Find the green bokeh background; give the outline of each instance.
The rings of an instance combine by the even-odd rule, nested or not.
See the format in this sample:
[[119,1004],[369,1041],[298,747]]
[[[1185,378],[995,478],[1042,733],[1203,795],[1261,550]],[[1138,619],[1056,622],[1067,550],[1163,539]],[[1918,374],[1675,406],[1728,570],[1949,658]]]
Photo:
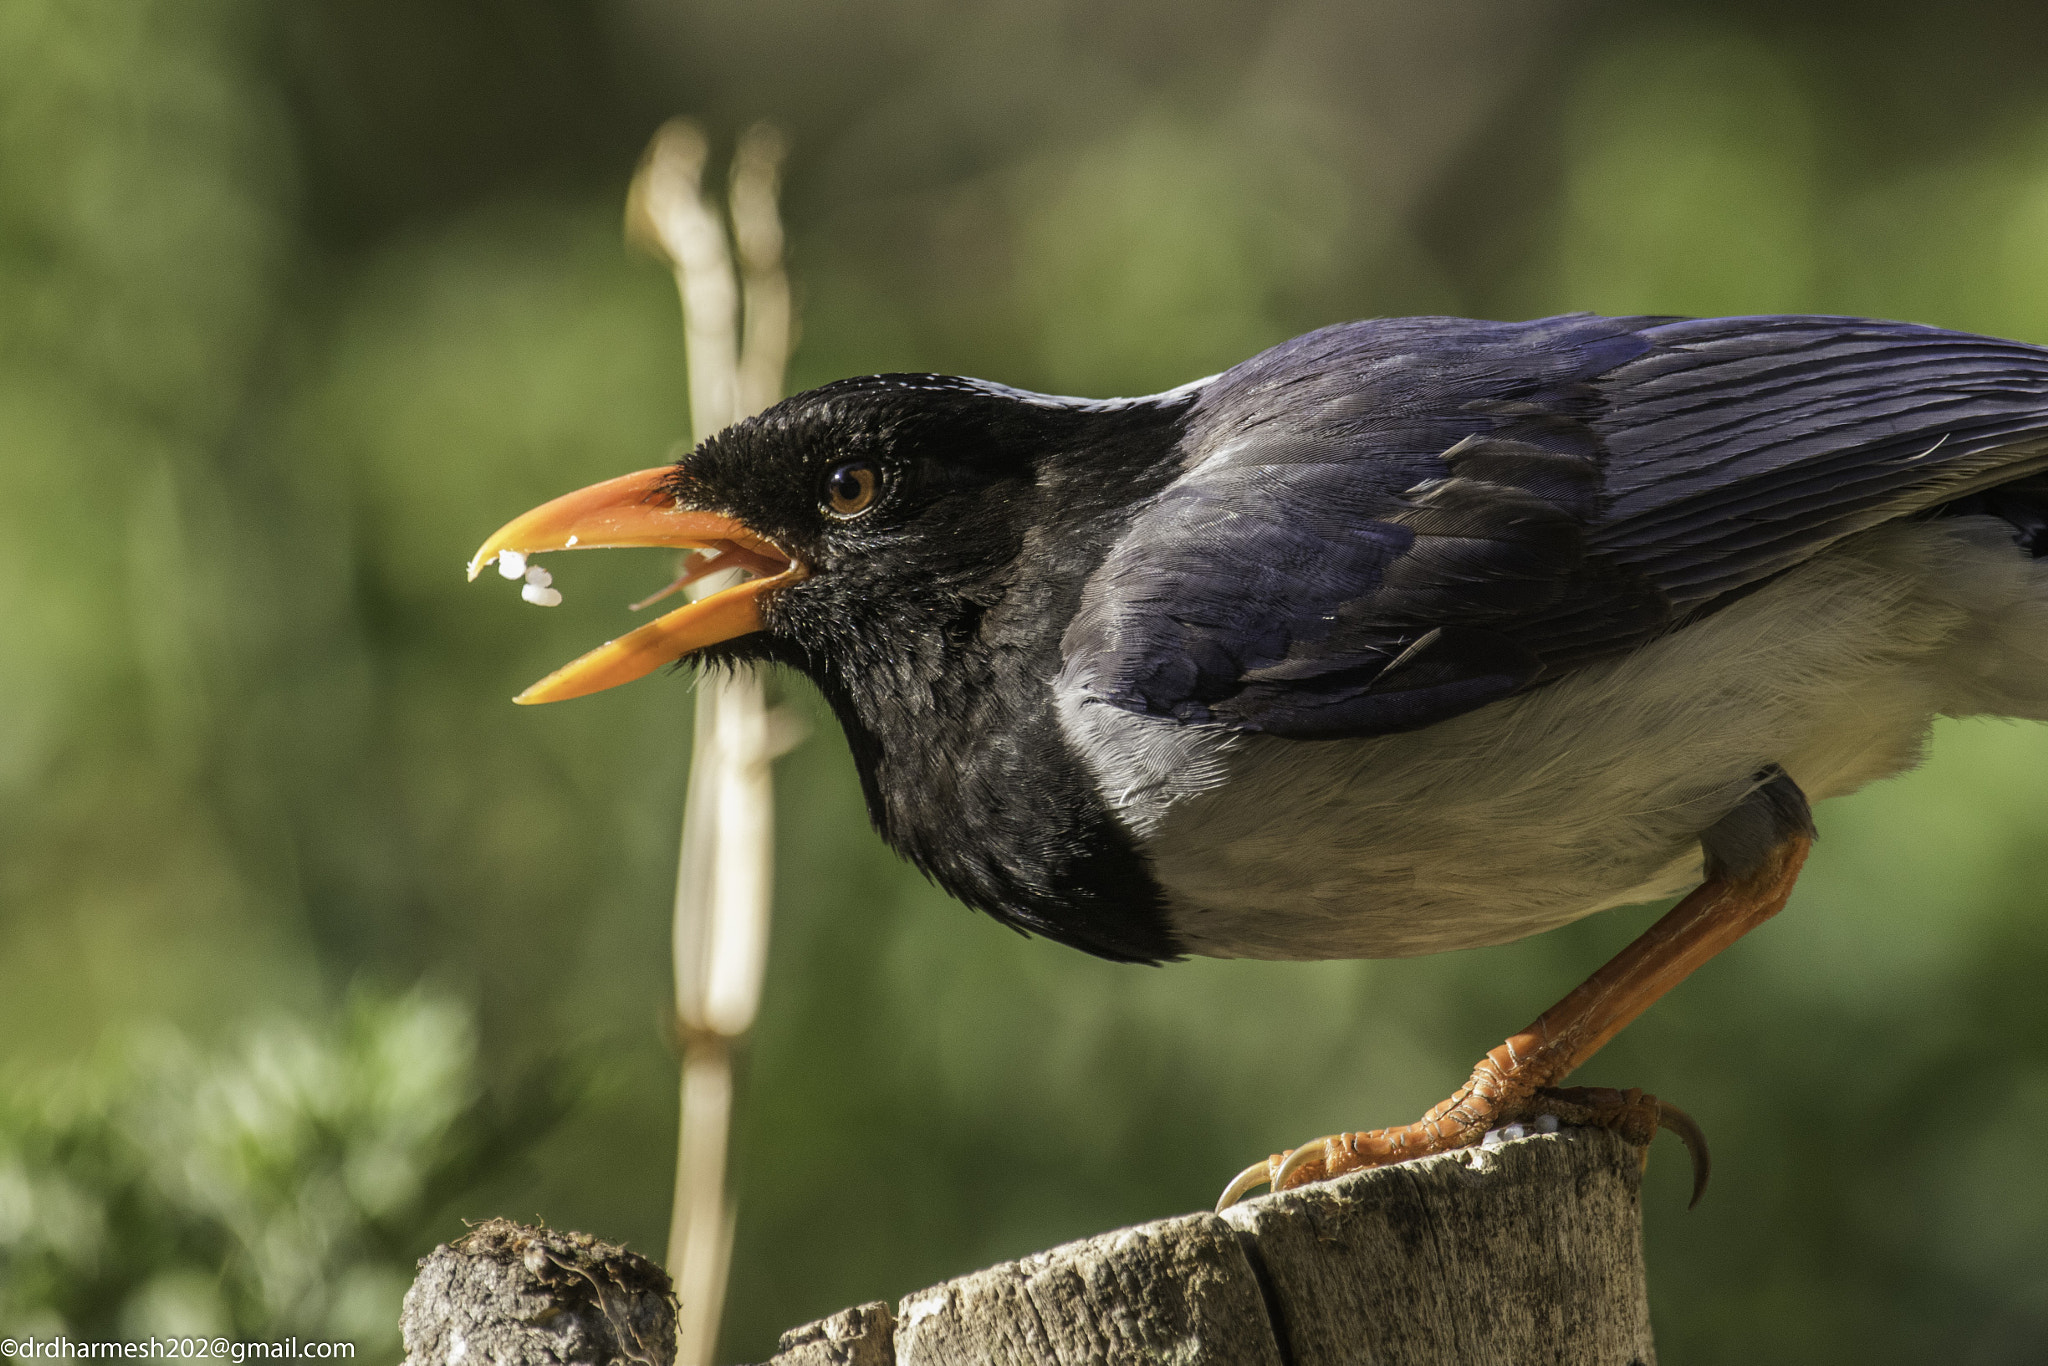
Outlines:
[[[479,1166],[393,1265],[488,1214],[540,1217],[661,1252],[670,1196],[677,1068],[664,1042],[670,888],[688,741],[688,682],[662,677],[566,706],[515,710],[508,695],[614,629],[663,566],[629,553],[559,563],[567,606],[538,613],[496,581],[464,586],[465,555],[499,521],[559,490],[659,461],[689,425],[671,283],[619,243],[623,188],[653,126],[686,111],[721,138],[764,116],[791,135],[787,209],[804,323],[793,383],[894,368],[966,372],[1062,393],[1142,393],[1210,372],[1308,327],[1370,314],[1809,311],[1897,317],[2048,342],[2048,10],[2034,3],[1382,2],[790,0],[9,0],[0,15],[0,1055],[11,1089],[68,1076],[148,1026],[225,1048],[250,1018],[345,1019],[358,993],[423,991],[463,1008],[488,1088],[573,1071],[576,1102],[515,1169]],[[781,765],[777,918],[762,1021],[744,1053],[734,1169],[740,1216],[724,1355],[760,1360],[782,1327],[1115,1225],[1200,1208],[1244,1161],[1315,1134],[1408,1119],[1655,914],[1625,910],[1508,948],[1408,962],[1119,968],[1001,930],[925,886],[867,831],[845,747],[805,685],[785,683],[815,736]],[[1659,1149],[1645,1196],[1654,1311],[1664,1361],[2030,1362],[2048,1339],[2048,993],[2048,730],[1945,722],[1921,771],[1822,809],[1822,841],[1791,909],[1652,1011],[1581,1075],[1678,1099],[1715,1140],[1715,1188],[1688,1216],[1682,1156]]]

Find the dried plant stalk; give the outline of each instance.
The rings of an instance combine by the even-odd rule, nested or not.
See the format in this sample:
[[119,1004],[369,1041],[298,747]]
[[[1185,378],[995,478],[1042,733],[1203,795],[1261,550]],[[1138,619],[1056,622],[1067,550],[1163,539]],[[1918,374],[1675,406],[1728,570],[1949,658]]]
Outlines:
[[698,441],[741,417],[738,394],[738,291],[724,224],[704,198],[701,184],[710,148],[702,130],[685,120],[672,120],[657,130],[628,194],[626,230],[629,238],[667,260],[674,272],[682,304],[693,434]]
[[756,124],[740,137],[734,159],[729,200],[744,293],[744,337],[738,368],[738,399],[746,415],[761,411],[782,397],[787,360],[794,343],[793,311],[790,285],[783,264],[783,233],[778,206],[780,169],[786,148],[780,133],[768,124]]
[[[731,1044],[750,1028],[758,1007],[767,947],[772,875],[772,761],[787,745],[765,703],[761,680],[752,668],[701,679],[696,697],[695,734],[678,872],[674,926],[676,1006],[684,1053],[677,1177],[667,1260],[681,1300],[677,1366],[709,1366],[715,1347],[734,1224],[724,1193],[732,1095]],[[698,441],[780,398],[793,329],[776,198],[783,141],[763,124],[742,137],[734,161],[729,203],[740,268],[736,273],[725,226],[702,192],[709,143],[695,125],[673,120],[655,135],[628,198],[627,234],[670,261],[682,301],[694,438]],[[733,576],[718,574],[693,586],[698,597],[729,585]],[[739,343],[743,278],[745,309],[745,348]]]

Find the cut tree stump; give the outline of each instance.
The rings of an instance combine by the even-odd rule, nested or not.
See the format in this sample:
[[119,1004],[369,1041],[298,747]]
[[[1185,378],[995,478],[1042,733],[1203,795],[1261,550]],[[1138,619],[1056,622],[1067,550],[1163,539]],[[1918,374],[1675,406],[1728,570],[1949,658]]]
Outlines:
[[490,1220],[453,1245],[443,1244],[420,1263],[420,1273],[403,1300],[401,1328],[408,1366],[608,1366],[612,1363],[671,1366],[675,1357],[676,1313],[671,1281],[661,1267],[636,1254],[584,1234],[526,1227],[504,1220]]
[[[1244,1202],[1226,1213],[1187,1215],[1108,1233],[996,1266],[887,1303],[867,1304],[785,1333],[770,1366],[1036,1366],[1042,1363],[1243,1363],[1247,1366],[1538,1366],[1647,1366],[1655,1361],[1641,1252],[1639,1151],[1606,1130],[1568,1129],[1485,1148],[1445,1154]],[[461,1366],[461,1360],[422,1347],[450,1340],[417,1312],[429,1303],[457,1310],[444,1291],[423,1297],[417,1285],[407,1304],[408,1366]],[[491,1366],[635,1360],[665,1366],[666,1357],[494,1353]],[[460,1243],[423,1262],[422,1283],[462,1284]]]

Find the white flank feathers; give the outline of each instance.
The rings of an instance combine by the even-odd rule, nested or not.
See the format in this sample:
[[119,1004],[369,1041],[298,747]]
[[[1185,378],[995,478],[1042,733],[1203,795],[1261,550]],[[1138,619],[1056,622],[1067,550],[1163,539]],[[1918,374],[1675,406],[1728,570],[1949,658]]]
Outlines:
[[[1681,892],[1702,876],[1698,833],[1745,795],[1763,764],[1778,762],[1815,802],[1913,766],[1935,714],[2048,718],[2048,562],[2028,557],[1997,518],[1951,517],[1932,522],[1897,522],[1845,540],[1736,603],[1622,656],[1579,667],[1550,684],[1419,730],[1359,740],[1303,741],[1173,725],[1099,705],[1063,707],[1065,733],[1132,828],[1168,897],[1173,926],[1189,953],[1289,959],[1398,956],[1507,942],[1609,908]],[[1226,778],[1204,791],[1188,775]]]

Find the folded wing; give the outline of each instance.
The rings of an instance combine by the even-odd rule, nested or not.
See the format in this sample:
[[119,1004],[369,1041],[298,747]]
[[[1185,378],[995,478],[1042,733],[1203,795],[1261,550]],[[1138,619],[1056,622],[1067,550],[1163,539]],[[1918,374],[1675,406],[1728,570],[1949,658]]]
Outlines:
[[2048,350],[1908,324],[1803,317],[1685,320],[1574,316],[1520,325],[1418,318],[1327,329],[1266,353],[1212,382],[1189,417],[1186,473],[1142,512],[1093,578],[1065,642],[1061,686],[1145,715],[1301,738],[1367,735],[1428,726],[1684,624],[1853,533],[2048,469]]

